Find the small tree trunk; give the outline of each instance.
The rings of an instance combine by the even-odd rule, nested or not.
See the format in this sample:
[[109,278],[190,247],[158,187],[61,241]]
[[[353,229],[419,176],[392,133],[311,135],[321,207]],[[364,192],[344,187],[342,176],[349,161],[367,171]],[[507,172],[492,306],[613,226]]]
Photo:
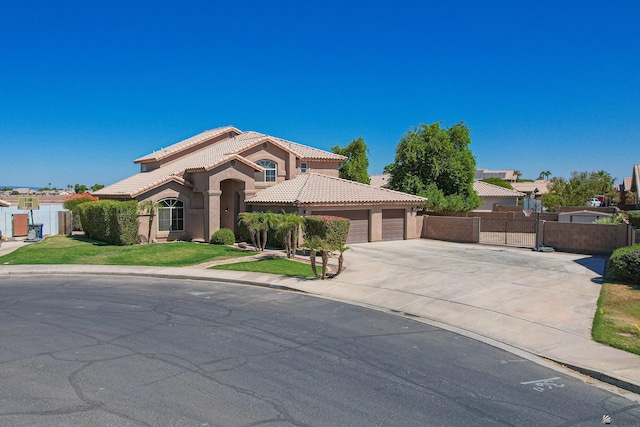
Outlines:
[[264,251],[265,247],[266,249],[267,239],[267,235],[268,231],[266,226],[262,233],[263,238],[262,240],[262,244],[261,251]]
[[284,241],[286,256],[287,254],[287,258],[291,258],[291,232],[288,228],[285,233],[283,241]]
[[322,280],[326,279],[327,277],[327,271],[329,255],[329,252],[325,250],[324,249],[321,253],[322,261]]
[[151,233],[153,222],[153,213],[152,211],[149,215],[148,234],[147,244],[150,244],[151,242]]
[[260,242],[260,231],[256,231],[256,252],[260,252],[260,247],[261,249]]
[[299,234],[300,230],[298,225],[297,224],[294,228],[293,235],[293,241],[292,256],[295,258],[298,247],[299,239]]
[[335,278],[336,277],[342,272],[343,268],[343,259],[344,261],[343,253],[340,253],[338,260],[338,265],[337,270],[331,277],[331,278]]
[[310,260],[311,266],[313,273],[316,278],[320,277],[317,272],[316,257],[316,252],[314,249],[310,249]]

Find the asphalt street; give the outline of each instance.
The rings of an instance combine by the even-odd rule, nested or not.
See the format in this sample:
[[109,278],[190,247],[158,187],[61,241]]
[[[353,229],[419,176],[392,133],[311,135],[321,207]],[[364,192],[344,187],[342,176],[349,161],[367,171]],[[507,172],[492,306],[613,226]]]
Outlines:
[[298,426],[553,425],[600,425],[606,414],[618,425],[640,425],[640,404],[609,391],[592,386],[588,379],[572,376],[460,335],[403,317],[293,292],[214,282],[119,276],[24,276],[3,277],[0,284],[0,425],[205,426],[294,425]]

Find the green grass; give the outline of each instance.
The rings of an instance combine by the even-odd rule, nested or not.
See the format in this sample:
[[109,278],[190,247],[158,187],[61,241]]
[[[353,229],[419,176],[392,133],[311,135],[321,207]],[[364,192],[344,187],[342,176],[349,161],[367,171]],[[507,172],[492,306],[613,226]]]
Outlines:
[[310,265],[292,260],[280,258],[266,259],[254,261],[241,262],[210,267],[212,269],[267,273],[292,277],[313,278],[314,276]]
[[101,242],[92,241],[80,236],[51,236],[39,242],[26,245],[0,258],[0,265],[35,264],[74,264],[107,265],[165,266],[178,267],[194,265],[210,261],[254,255],[254,252],[240,250],[229,246],[202,244],[187,242],[176,242],[145,245],[123,246],[113,246],[105,245]]
[[616,283],[605,283],[602,287],[593,324],[592,335],[595,341],[623,350],[640,355],[640,288]]

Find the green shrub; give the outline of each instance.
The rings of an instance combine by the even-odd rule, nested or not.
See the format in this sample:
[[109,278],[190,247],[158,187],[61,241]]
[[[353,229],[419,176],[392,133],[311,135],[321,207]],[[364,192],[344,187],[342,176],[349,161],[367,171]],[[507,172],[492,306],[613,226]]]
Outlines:
[[233,245],[235,241],[235,237],[234,233],[231,229],[227,228],[222,228],[213,233],[211,239],[211,243],[214,244]]
[[139,240],[138,229],[139,224],[138,219],[138,204],[135,200],[124,202],[103,200],[83,203],[77,207],[82,225],[86,236],[91,239],[102,241],[108,244],[121,246],[137,244]]
[[629,211],[627,212],[629,221],[629,223],[639,229],[640,229],[640,210],[632,210],[634,211]]
[[78,206],[87,202],[100,200],[98,198],[88,193],[82,193],[80,194],[74,194],[67,197],[64,202],[63,205],[64,208],[72,212],[72,222],[74,231],[83,231],[79,214]]
[[635,285],[640,285],[640,244],[616,249],[610,257],[608,263],[608,269],[609,273],[614,280]]
[[615,225],[620,224],[623,222],[624,218],[620,215],[615,214],[614,216],[603,218],[598,219],[594,222],[597,224],[606,224]]
[[346,242],[350,224],[349,219],[339,217],[327,216],[308,216],[304,218],[305,228],[305,239],[316,237],[326,241],[330,247],[338,247],[343,246]]

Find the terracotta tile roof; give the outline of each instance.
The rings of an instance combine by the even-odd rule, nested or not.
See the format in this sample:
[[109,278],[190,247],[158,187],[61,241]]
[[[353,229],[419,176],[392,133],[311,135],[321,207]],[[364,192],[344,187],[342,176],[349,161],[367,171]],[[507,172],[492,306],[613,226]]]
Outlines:
[[499,186],[491,184],[481,181],[474,181],[473,187],[474,189],[480,197],[522,197],[526,195],[519,191],[509,189]]
[[549,192],[548,186],[551,181],[543,180],[536,180],[533,182],[520,182],[510,183],[515,190],[530,194],[534,192],[537,187],[539,194],[545,194]]
[[94,195],[99,197],[104,196],[111,196],[133,198],[140,194],[150,190],[171,181],[177,182],[184,186],[191,187],[191,184],[182,178],[182,174],[184,170],[178,171],[172,168],[160,168],[149,172],[139,173],[111,185],[103,188],[92,193]]
[[370,184],[371,186],[380,188],[381,187],[387,187],[389,183],[391,176],[390,174],[374,174],[376,175],[371,175],[369,176],[370,180]]
[[207,155],[219,158],[221,155],[229,153],[238,153],[251,147],[258,144],[269,141],[295,154],[299,157],[305,159],[326,159],[343,161],[348,158],[327,151],[318,149],[253,131],[243,132],[231,126],[227,126],[206,131],[180,142],[158,151],[136,159],[133,163],[143,163],[147,161],[156,161],[195,146],[202,145],[207,141],[225,134],[233,134],[234,136],[213,144],[205,148]]
[[625,191],[630,191],[632,184],[632,177],[625,177],[623,180],[623,187]]
[[224,134],[229,133],[239,134],[242,132],[232,126],[226,126],[205,131],[199,134],[149,154],[134,160],[134,163],[140,163],[146,161],[156,161],[194,146]]
[[409,194],[381,188],[377,188],[364,184],[342,179],[314,173],[304,173],[291,180],[283,182],[261,191],[254,197],[245,201],[250,204],[295,204],[299,205],[310,204],[354,205],[359,204],[395,204],[412,205],[425,203],[427,199]]
[[[242,152],[257,145],[268,142],[276,145],[302,159],[309,159],[335,161],[346,161],[346,157],[322,150],[252,131],[246,132],[241,132],[234,127],[228,126],[207,131],[152,154],[136,159],[136,163],[158,160],[192,147],[202,144],[202,148],[168,163],[155,170],[139,173],[95,192],[96,196],[124,196],[133,197],[159,185],[183,176],[185,171],[210,170],[215,167],[230,160],[237,160],[245,163],[260,171],[264,169],[241,156]],[[229,132],[236,135],[207,145],[206,141]]]

